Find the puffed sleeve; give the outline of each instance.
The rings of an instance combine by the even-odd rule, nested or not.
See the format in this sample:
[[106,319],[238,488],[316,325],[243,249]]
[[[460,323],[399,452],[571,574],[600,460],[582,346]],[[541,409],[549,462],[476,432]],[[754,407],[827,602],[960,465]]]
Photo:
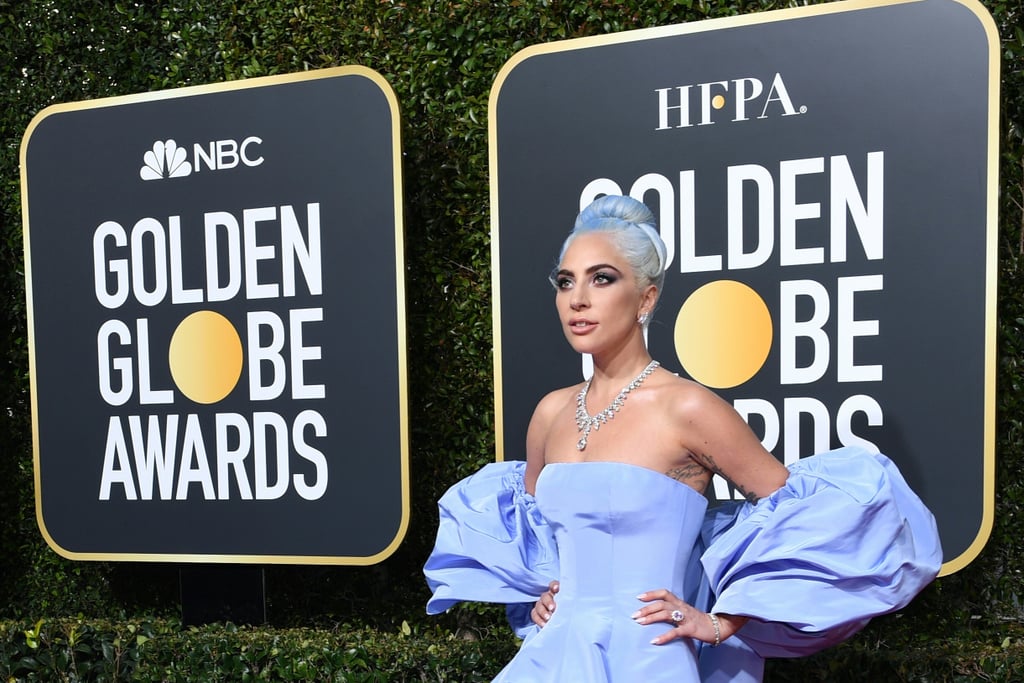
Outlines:
[[537,509],[534,498],[524,488],[525,463],[517,461],[488,464],[476,473],[452,486],[439,501],[440,521],[435,545],[424,567],[427,582],[433,594],[427,604],[427,614],[439,614],[460,601],[488,602],[509,604],[534,602],[558,575],[558,554],[552,531]]
[[761,657],[793,657],[811,654],[849,638],[873,617],[901,609],[936,577],[943,558],[934,517],[903,479],[895,465],[886,456],[850,447],[806,458],[792,465],[786,485],[756,504],[737,507],[731,525],[721,515],[708,518],[704,536],[708,546],[701,559],[714,596],[712,611],[752,617],[737,635]]

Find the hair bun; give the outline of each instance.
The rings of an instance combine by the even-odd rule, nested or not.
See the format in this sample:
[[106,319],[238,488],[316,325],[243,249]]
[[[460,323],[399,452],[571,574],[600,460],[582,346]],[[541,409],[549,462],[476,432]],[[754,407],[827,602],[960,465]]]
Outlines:
[[593,201],[579,213],[573,230],[588,229],[626,225],[640,229],[652,242],[658,257],[660,270],[664,271],[667,266],[667,257],[666,248],[656,228],[656,220],[652,211],[642,202],[629,196],[615,195],[605,195]]
[[653,212],[643,203],[629,196],[613,195],[605,195],[593,201],[581,211],[576,221],[576,227],[586,226],[594,227],[606,221],[618,221],[635,224],[647,223],[653,228],[656,222]]

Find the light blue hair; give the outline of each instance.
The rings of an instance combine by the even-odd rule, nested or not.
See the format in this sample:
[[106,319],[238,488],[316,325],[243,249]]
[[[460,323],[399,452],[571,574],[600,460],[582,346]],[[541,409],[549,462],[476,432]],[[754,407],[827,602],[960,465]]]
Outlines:
[[629,196],[607,195],[595,200],[579,213],[573,229],[563,244],[558,259],[560,264],[567,249],[576,237],[582,234],[597,232],[606,233],[631,267],[640,290],[653,283],[661,293],[664,280],[667,250],[656,228],[656,220],[652,211],[643,203]]

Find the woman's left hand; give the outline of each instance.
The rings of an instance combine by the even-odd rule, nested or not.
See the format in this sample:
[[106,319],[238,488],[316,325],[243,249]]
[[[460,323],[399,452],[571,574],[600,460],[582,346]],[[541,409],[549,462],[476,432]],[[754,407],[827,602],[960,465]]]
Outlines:
[[[747,617],[722,614],[711,615],[695,608],[677,597],[668,590],[661,589],[640,594],[637,598],[647,604],[631,615],[636,622],[644,625],[660,622],[671,624],[673,628],[652,640],[652,644],[662,645],[683,637],[689,637],[714,645],[723,641],[734,634],[746,623]],[[715,618],[718,624],[718,633],[715,628]]]
[[536,602],[531,611],[531,620],[539,627],[543,628],[553,615],[556,608],[555,595],[558,591],[560,586],[559,582],[556,580],[550,582],[548,589]]

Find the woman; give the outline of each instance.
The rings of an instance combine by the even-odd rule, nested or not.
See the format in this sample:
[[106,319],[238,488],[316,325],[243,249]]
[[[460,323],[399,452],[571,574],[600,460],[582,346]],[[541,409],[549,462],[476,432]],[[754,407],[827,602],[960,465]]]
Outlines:
[[[550,597],[534,606],[534,621],[545,626],[532,632],[496,681],[698,681],[723,665],[697,644],[729,645],[746,672],[730,672],[729,680],[759,680],[760,657],[806,654],[849,637],[872,616],[902,607],[935,576],[942,559],[933,519],[885,457],[850,448],[804,460],[789,471],[768,452],[732,407],[704,387],[665,371],[648,354],[643,335],[662,287],[666,256],[649,208],[629,197],[605,196],[583,210],[563,247],[552,281],[562,329],[573,349],[593,356],[593,375],[587,382],[551,392],[536,407],[527,432],[527,463],[497,463],[453,487],[440,501],[441,521],[437,543],[424,571],[434,592],[427,611],[436,614],[460,599],[530,603],[554,579],[559,580],[558,611],[546,609]],[[707,516],[704,493],[714,474],[722,474],[745,494],[746,505]]]

